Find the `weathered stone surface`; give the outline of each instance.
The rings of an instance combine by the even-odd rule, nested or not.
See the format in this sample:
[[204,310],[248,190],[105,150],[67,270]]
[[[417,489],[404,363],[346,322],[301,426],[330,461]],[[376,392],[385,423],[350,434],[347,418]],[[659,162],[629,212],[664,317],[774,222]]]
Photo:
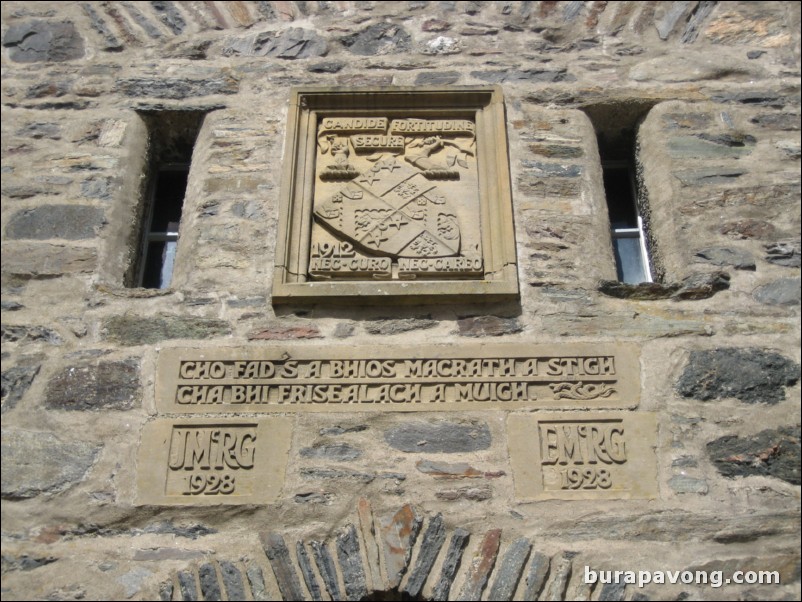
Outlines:
[[9,57],[12,61],[24,63],[41,62],[64,62],[84,57],[84,42],[72,22],[57,22],[33,20],[9,27],[3,39],[3,46],[9,49]]
[[565,69],[556,69],[558,70],[531,68],[522,70],[518,69],[507,69],[480,71],[475,71],[471,72],[471,76],[479,80],[492,84],[507,82],[548,83],[568,82],[575,81],[576,78]]
[[142,316],[124,315],[111,317],[104,321],[103,326],[106,339],[123,345],[145,345],[168,339],[205,339],[211,337],[227,335],[231,332],[228,322],[222,320],[179,316]]
[[513,542],[505,554],[502,560],[501,565],[495,573],[495,580],[489,592],[489,599],[502,601],[511,600],[514,594],[531,548],[529,540],[525,538],[519,538]]
[[307,339],[321,338],[322,336],[317,327],[313,325],[295,325],[297,326],[276,324],[265,328],[256,329],[247,334],[248,340],[284,340]]
[[384,433],[385,441],[392,447],[401,451],[415,453],[461,453],[490,448],[491,437],[488,425],[484,423],[443,422],[413,422],[390,428]]
[[438,513],[431,519],[423,536],[416,564],[402,591],[414,598],[419,596],[442,546],[445,542],[446,534],[442,514]]
[[327,40],[313,30],[295,27],[277,32],[264,32],[230,42],[223,51],[224,55],[264,56],[292,60],[326,56],[328,52],[328,45]]
[[757,288],[753,293],[753,298],[761,303],[771,305],[791,306],[800,304],[800,278],[782,278]]
[[299,567],[308,591],[313,601],[317,601],[322,600],[320,587],[318,584],[305,547],[302,541],[296,541],[296,556]]
[[40,139],[44,138],[48,139],[57,140],[61,139],[62,135],[62,129],[60,124],[51,122],[31,122],[16,131],[16,135],[27,138]]
[[801,263],[800,248],[800,240],[793,241],[782,241],[765,245],[766,255],[765,260],[771,263],[787,267],[800,267]]
[[380,565],[380,551],[377,536],[376,528],[370,501],[367,498],[363,497],[358,500],[357,506],[357,510],[359,522],[359,530],[364,546],[364,551],[366,562],[366,570],[368,583],[372,584],[372,589],[376,590],[384,587],[384,580],[381,574]]
[[2,498],[7,499],[22,499],[31,498],[44,493],[55,493],[66,490],[81,481],[94,463],[101,446],[85,440],[80,441],[64,440],[48,432],[44,432],[9,429],[2,432]]
[[2,554],[2,570],[4,574],[9,571],[30,571],[57,561],[58,558],[51,556],[34,557],[26,554],[17,556]]
[[709,490],[708,482],[704,479],[695,478],[684,475],[673,475],[669,481],[669,485],[674,492],[679,493],[688,493],[707,494]]
[[723,234],[727,234],[742,239],[765,238],[769,238],[775,233],[776,229],[773,225],[763,220],[751,219],[743,219],[723,224],[719,230]]
[[739,168],[715,167],[702,167],[674,172],[674,174],[685,186],[692,187],[716,184],[731,183],[739,177],[747,173],[747,169]]
[[335,496],[331,493],[324,491],[309,491],[307,492],[296,493],[293,498],[294,502],[300,504],[316,504],[329,505]]
[[195,578],[193,572],[187,570],[177,572],[177,578],[181,595],[183,600],[199,600]]
[[353,54],[365,56],[371,56],[400,53],[409,50],[411,43],[411,36],[403,27],[389,23],[377,23],[359,32],[341,38],[341,43]]
[[202,595],[204,600],[212,600],[217,601],[222,600],[222,593],[214,565],[210,563],[203,563],[198,568],[198,572]]
[[762,475],[774,477],[795,485],[800,485],[800,427],[796,426],[762,431],[751,437],[724,436],[707,444],[707,452],[711,460],[721,474],[727,477]]
[[378,335],[389,335],[396,334],[418,330],[425,330],[435,327],[439,324],[436,320],[415,318],[407,318],[403,319],[388,319],[365,324],[365,331],[371,334]]
[[775,404],[785,399],[784,387],[794,385],[799,379],[799,365],[777,353],[756,349],[723,348],[711,350],[692,351],[685,369],[677,382],[677,390],[683,397],[694,398],[704,401],[733,397],[745,403],[760,403]]
[[706,53],[702,55],[689,53],[685,55],[668,54],[639,63],[630,70],[629,76],[632,80],[640,82],[650,81],[655,82],[687,82],[723,79],[742,79],[750,76],[750,69],[745,66],[743,62],[733,57],[720,56],[713,53]]
[[337,555],[345,587],[347,599],[357,601],[362,599],[368,594],[364,570],[362,564],[359,549],[359,542],[356,529],[353,525],[349,525],[337,535],[336,542]]
[[455,489],[447,489],[436,492],[435,498],[445,501],[455,501],[463,499],[474,501],[484,501],[492,498],[493,494],[492,489],[487,486],[477,486],[475,487],[463,487]]
[[121,79],[116,82],[116,88],[119,93],[129,97],[147,97],[178,100],[209,95],[227,95],[236,94],[239,89],[239,81],[226,72],[220,72],[214,77],[210,76],[203,79],[173,78],[136,77]]
[[524,330],[516,318],[502,318],[494,316],[461,317],[457,322],[460,336],[474,337],[501,336],[508,334],[514,334]]
[[37,207],[20,211],[12,216],[6,228],[6,237],[10,239],[34,239],[38,240],[53,239],[77,240],[94,238],[105,222],[105,216],[102,208],[85,205],[42,205]]
[[667,146],[670,156],[683,159],[698,158],[719,158],[723,159],[730,158],[738,158],[752,152],[752,146],[747,147],[743,144],[738,145],[717,143],[694,136],[675,136],[669,139]]
[[42,326],[10,325],[3,324],[0,328],[0,337],[2,342],[19,343],[33,343],[42,342],[53,345],[61,345],[63,341],[62,337],[55,331],[49,328]]
[[186,22],[173,2],[161,0],[157,0],[150,3],[161,21],[168,27],[173,34],[178,34],[182,33],[186,26]]
[[728,289],[730,284],[730,278],[729,273],[718,271],[711,273],[694,273],[683,279],[680,283],[680,287],[671,297],[676,300],[693,300],[706,299],[712,297],[716,292]]
[[712,247],[699,250],[695,253],[695,257],[713,265],[724,266],[731,266],[735,269],[754,271],[756,267],[753,255],[746,250],[729,247]]
[[501,529],[490,529],[485,535],[467,572],[465,581],[459,595],[455,600],[467,601],[480,600],[490,575],[495,565],[500,543]]
[[429,460],[419,460],[416,464],[416,469],[423,473],[431,475],[437,478],[444,478],[448,479],[461,478],[477,478],[481,477],[485,474],[466,463],[454,463],[436,462]]
[[541,599],[548,601],[558,601],[563,600],[571,577],[573,567],[572,560],[576,553],[574,552],[564,552],[561,556],[555,563],[552,571],[553,575],[545,590]]
[[339,461],[348,461],[357,459],[363,454],[361,450],[345,443],[317,443],[310,447],[300,449],[300,457],[332,460]]
[[570,178],[579,177],[582,173],[582,166],[575,164],[548,163],[533,161],[523,161],[522,165],[525,169],[530,170],[533,175],[539,177],[566,177]]
[[625,581],[620,583],[606,583],[603,585],[599,594],[599,601],[609,601],[607,602],[621,601],[625,599],[626,591],[626,585]]
[[306,599],[300,583],[284,539],[280,534],[272,532],[268,534],[260,534],[260,539],[266,555],[269,560],[282,596],[286,600],[292,600],[305,601]]
[[562,144],[537,143],[539,144],[531,144],[527,147],[534,154],[553,159],[577,159],[583,156],[584,152],[581,147]]
[[450,85],[456,83],[460,78],[460,73],[455,71],[450,71],[436,72],[422,72],[416,75],[415,85]]
[[665,283],[649,282],[634,284],[604,280],[599,283],[599,292],[612,297],[637,300],[657,300],[661,299],[690,300],[705,299],[711,297],[717,292],[729,288],[729,275],[725,272],[718,271],[711,273],[694,273],[688,276],[680,282],[669,282]]
[[261,601],[265,601],[270,600],[265,584],[264,577],[261,567],[254,564],[249,564],[246,570],[246,574],[251,591],[254,600]]
[[792,113],[763,113],[750,118],[750,122],[760,127],[780,130],[785,131],[798,131],[800,128],[800,115]]
[[93,29],[99,33],[103,40],[102,49],[108,51],[119,51],[123,49],[123,44],[114,34],[103,19],[91,5],[87,3],[80,3],[81,8],[89,18]]
[[7,370],[2,371],[1,382],[1,400],[3,413],[14,408],[24,395],[32,383],[40,368],[40,363],[28,366],[16,366]]
[[379,538],[389,588],[397,588],[406,570],[423,520],[418,516],[412,506],[407,504],[394,514],[379,517]]
[[310,544],[312,548],[314,558],[325,587],[332,600],[342,600],[342,597],[337,576],[335,563],[326,543],[318,541],[312,541]]
[[420,48],[420,53],[427,55],[441,55],[456,54],[461,53],[463,49],[459,40],[455,38],[444,36],[438,36],[424,42]]
[[137,406],[141,403],[140,361],[132,358],[121,361],[101,361],[90,364],[83,364],[66,368],[49,381],[45,397],[45,405],[51,409],[74,410],[127,410]]
[[341,479],[352,480],[364,483],[369,483],[373,481],[378,477],[376,473],[363,472],[348,470],[343,470],[323,468],[302,468],[299,473],[303,478],[314,479]]
[[545,584],[549,574],[550,564],[550,558],[544,554],[537,552],[533,552],[525,583],[524,600],[537,600]]
[[439,601],[449,600],[449,593],[455,576],[460,566],[462,557],[470,537],[470,532],[461,528],[456,528],[453,533],[443,563],[440,576],[432,592],[432,600]]
[[338,73],[345,67],[345,63],[338,61],[324,61],[311,64],[307,67],[307,71],[314,73]]

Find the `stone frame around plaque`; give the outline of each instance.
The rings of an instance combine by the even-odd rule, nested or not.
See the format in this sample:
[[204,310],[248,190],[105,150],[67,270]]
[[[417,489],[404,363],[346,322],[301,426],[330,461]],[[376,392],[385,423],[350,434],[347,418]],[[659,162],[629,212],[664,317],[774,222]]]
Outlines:
[[502,92],[498,85],[450,88],[388,88],[354,89],[319,87],[293,88],[290,101],[272,296],[274,304],[330,302],[361,303],[408,303],[500,301],[518,298],[519,294],[505,115]]

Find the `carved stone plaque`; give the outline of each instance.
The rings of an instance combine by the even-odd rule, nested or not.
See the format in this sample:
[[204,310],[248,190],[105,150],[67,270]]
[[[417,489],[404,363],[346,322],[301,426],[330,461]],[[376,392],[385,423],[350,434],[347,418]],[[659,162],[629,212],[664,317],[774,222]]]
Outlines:
[[517,344],[445,346],[328,346],[322,348],[284,345],[237,348],[173,348],[160,351],[156,381],[156,400],[158,411],[168,413],[279,412],[298,411],[455,411],[493,409],[609,409],[637,407],[640,393],[639,359],[636,346],[624,344],[575,344],[542,346]]
[[208,419],[178,420],[160,419],[145,426],[140,446],[138,476],[138,504],[184,505],[254,504],[275,501],[283,484],[292,427],[290,419],[282,417],[262,417],[257,419]]
[[657,425],[655,413],[584,413],[564,412],[560,413],[514,414],[508,417],[508,428],[510,459],[513,470],[516,498],[521,499],[588,499],[653,498],[657,496],[657,464],[655,450],[657,443]]
[[375,302],[380,299],[422,301],[449,300],[466,295],[492,300],[518,295],[503,101],[499,88],[338,90],[313,88],[294,90],[290,116],[273,296],[275,302],[313,300],[320,297]]

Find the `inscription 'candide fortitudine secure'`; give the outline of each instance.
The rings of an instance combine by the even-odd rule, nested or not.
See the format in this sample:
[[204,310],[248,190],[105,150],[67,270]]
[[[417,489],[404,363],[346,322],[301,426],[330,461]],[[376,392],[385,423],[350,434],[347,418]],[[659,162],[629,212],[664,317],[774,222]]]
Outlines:
[[639,380],[637,356],[633,347],[625,345],[596,346],[576,345],[542,347],[513,345],[451,347],[379,348],[329,347],[323,350],[284,347],[227,349],[167,349],[160,353],[156,395],[160,411],[185,413],[242,411],[257,412],[276,411],[455,410],[475,408],[533,409],[552,408],[632,408],[638,404]]

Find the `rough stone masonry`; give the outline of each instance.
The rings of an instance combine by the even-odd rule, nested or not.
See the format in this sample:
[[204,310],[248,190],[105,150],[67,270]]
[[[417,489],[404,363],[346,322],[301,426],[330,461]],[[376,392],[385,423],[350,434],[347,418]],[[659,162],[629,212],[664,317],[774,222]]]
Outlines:
[[[7,599],[585,599],[800,599],[800,7],[796,2],[439,2],[2,2],[2,598]],[[272,295],[279,235],[292,86],[320,86],[332,90],[457,89],[492,85],[503,92],[513,230],[509,235],[520,294],[491,302],[465,301],[273,304]],[[460,411],[360,411],[359,406],[323,411],[195,408],[187,417],[166,411],[159,372],[174,349],[194,352],[187,362],[213,361],[220,349],[251,349],[252,361],[280,361],[288,379],[298,358],[377,360],[378,372],[353,377],[393,398],[395,381],[381,370],[387,349],[441,348],[438,367],[424,384],[432,400],[463,376],[487,383],[498,376],[451,372],[455,357],[469,366],[466,349],[518,349],[509,387],[527,394],[515,408],[481,404],[484,393]],[[165,289],[139,288],[136,277],[149,208],[148,193],[160,164],[189,164],[171,284]],[[633,285],[617,282],[602,168],[630,157],[651,259],[653,282]],[[620,381],[588,375],[538,381],[567,346],[585,346],[613,369],[619,343],[633,349],[634,365]],[[687,571],[692,578],[671,584],[584,583],[585,566],[596,571]],[[334,177],[349,176],[345,151],[320,139]],[[144,474],[159,485],[166,503],[147,501],[137,483]],[[390,130],[371,134],[383,153],[408,143]],[[717,571],[751,578],[714,587],[699,578]],[[446,119],[471,122],[477,117],[442,106]],[[450,163],[458,171],[477,159],[466,152]],[[242,491],[251,496],[244,505],[225,502]],[[757,583],[760,570],[777,577],[772,584]],[[327,376],[309,371],[307,387]]]

